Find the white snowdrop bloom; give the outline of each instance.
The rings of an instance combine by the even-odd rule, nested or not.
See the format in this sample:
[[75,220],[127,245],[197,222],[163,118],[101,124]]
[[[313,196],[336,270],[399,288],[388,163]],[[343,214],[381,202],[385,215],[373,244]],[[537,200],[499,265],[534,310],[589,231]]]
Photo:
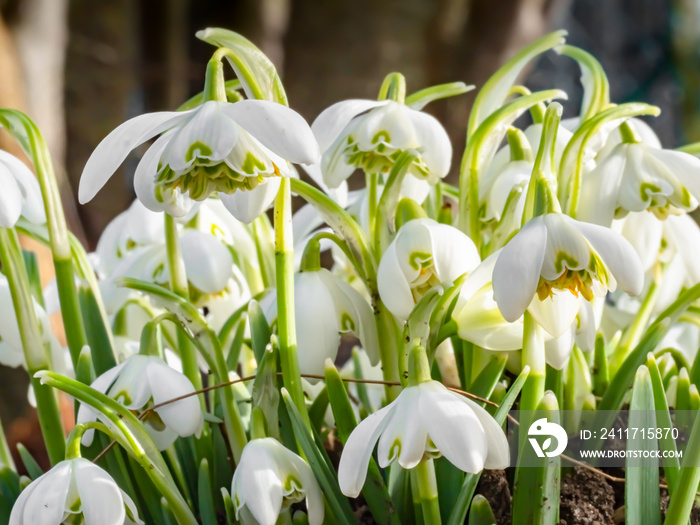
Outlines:
[[14,227],[21,215],[31,222],[37,224],[42,224],[46,222],[46,217],[39,183],[33,174],[25,164],[8,152],[0,150],[0,186],[2,190],[0,194],[0,227],[9,228]]
[[[365,298],[357,291],[327,270],[322,268],[316,271],[305,271],[295,275],[294,294],[295,318],[299,365],[301,373],[323,375],[325,370],[325,360],[328,358],[334,361],[337,355],[341,334],[352,332],[358,337],[369,356],[372,363],[376,364],[379,359],[379,343],[372,308]],[[277,316],[276,292],[272,292],[260,303],[267,318],[271,323]]]
[[357,497],[365,482],[368,465],[373,450],[378,441],[377,457],[379,465],[383,468],[396,461],[405,469],[412,469],[425,459],[443,456],[454,465],[465,472],[476,473],[485,469],[501,469],[509,466],[509,449],[505,435],[496,420],[476,403],[467,398],[453,392],[437,381],[427,381],[405,388],[392,403],[366,418],[353,431],[349,437],[342,452],[338,472],[338,479],[341,490],[347,497]]
[[[193,393],[196,390],[188,378],[168,365],[157,356],[133,355],[122,363],[102,374],[92,383],[91,387],[118,401],[130,410],[140,411],[177,397]],[[191,396],[155,409],[144,420],[145,426],[156,444],[162,450],[167,448],[179,437],[198,436],[203,427],[203,416],[197,396]],[[77,423],[84,423],[98,419],[103,420],[98,412],[86,404],[81,404],[77,416]],[[88,446],[92,443],[94,430],[88,428],[82,439],[83,445]],[[105,418],[103,422],[109,426],[109,422]]]
[[240,202],[227,200],[238,191],[249,191],[264,186],[268,179],[293,174],[289,162],[307,164],[317,162],[319,155],[318,145],[308,125],[300,115],[283,105],[263,100],[244,100],[236,103],[209,101],[189,111],[149,113],[133,118],[116,128],[95,148],[84,169],[79,186],[79,201],[85,203],[92,199],[127,156],[132,149],[156,136],[161,135],[147,151],[140,162],[135,173],[134,185],[137,196],[146,207],[155,211],[165,211],[174,216],[184,216],[196,201],[204,200],[213,193],[218,193],[224,204],[234,214],[240,211]]
[[[547,331],[558,337],[556,326],[560,328],[568,326],[561,319],[565,316],[569,318],[569,325],[578,309],[577,301],[579,294],[587,300],[592,300],[594,296],[602,296],[609,290],[614,291],[619,283],[620,288],[631,295],[638,295],[643,289],[644,277],[639,258],[630,243],[620,235],[607,228],[574,220],[560,213],[549,213],[530,220],[501,251],[495,264],[493,274],[493,288],[495,300],[506,321],[515,321],[529,308],[532,315],[547,329],[547,314],[556,316],[550,318],[553,324]],[[558,300],[570,303],[566,309],[550,308],[546,304]],[[554,294],[555,290],[570,291],[572,295],[564,293]]]
[[425,179],[433,185],[448,173],[451,162],[452,150],[450,139],[442,126],[434,117],[400,103],[388,100],[380,101],[354,99],[336,103],[322,112],[311,125],[322,152],[321,169],[323,178],[328,187],[337,189],[358,167],[368,173],[388,173],[400,153],[408,149],[415,149],[420,155],[409,169],[409,173],[419,179]]
[[108,525],[141,524],[135,504],[127,494],[120,489],[114,480],[107,472],[90,461],[82,458],[75,458],[59,462],[50,470],[29,484],[22,492],[13,506],[9,522],[10,525],[56,525],[62,523],[83,523],[87,525]]
[[324,517],[324,506],[322,492],[308,464],[300,457],[287,449],[273,438],[252,439],[245,447],[239,463],[234,473],[231,490],[231,495],[237,519],[246,524],[275,525],[281,511],[286,509],[292,504],[306,499],[309,524],[314,525],[321,525]]
[[610,226],[614,218],[620,218],[631,212],[649,211],[661,219],[691,211],[697,207],[700,196],[700,159],[687,153],[655,147],[641,142],[637,143],[620,143],[587,174],[581,190],[581,197],[577,216],[586,221],[606,226]]
[[478,252],[472,240],[458,229],[427,218],[413,219],[403,225],[382,256],[378,269],[377,277],[378,289],[382,300],[391,313],[400,319],[406,320],[420,297],[436,284],[449,284],[463,274],[476,268],[480,261]]

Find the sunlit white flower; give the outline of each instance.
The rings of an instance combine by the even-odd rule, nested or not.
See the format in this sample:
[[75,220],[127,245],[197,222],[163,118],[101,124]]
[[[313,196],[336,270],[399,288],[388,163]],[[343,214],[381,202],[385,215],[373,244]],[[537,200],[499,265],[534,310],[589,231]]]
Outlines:
[[189,111],[149,113],[136,117],[119,126],[100,143],[87,162],[80,181],[79,198],[81,204],[91,200],[107,181],[133,148],[156,136],[161,135],[147,151],[137,167],[134,180],[136,195],[146,207],[155,211],[165,211],[174,216],[183,216],[192,206],[194,201],[200,201],[217,192],[224,203],[234,214],[240,211],[239,202],[228,200],[239,190],[249,191],[265,185],[268,178],[291,175],[292,169],[287,162],[310,164],[318,161],[318,146],[309,127],[300,115],[283,105],[263,100],[245,100],[235,103],[209,101]]
[[[607,290],[615,290],[618,283],[621,289],[634,296],[642,292],[644,277],[639,258],[630,243],[620,235],[607,228],[574,220],[560,213],[550,213],[531,219],[502,250],[494,267],[493,278],[494,298],[505,320],[516,321],[528,307],[535,318],[545,318],[541,311],[545,302],[558,298],[569,303],[580,295],[587,300],[604,295]],[[570,290],[572,296],[566,293],[554,294],[556,290]],[[569,310],[576,314],[579,305],[572,306]]]
[[321,490],[308,464],[301,458],[272,438],[253,439],[244,447],[241,459],[234,473],[231,490],[231,495],[237,518],[246,524],[275,525],[281,511],[286,509],[292,504],[306,499],[309,524],[320,525],[324,517],[324,505]]
[[322,151],[321,169],[325,183],[331,188],[336,188],[358,168],[362,169],[367,173],[388,173],[400,153],[408,149],[418,150],[419,156],[409,169],[409,173],[415,177],[426,180],[433,184],[446,175],[449,170],[452,154],[451,142],[443,127],[434,117],[397,102],[388,100],[380,101],[354,99],[337,103],[324,110],[311,125]]
[[0,150],[0,189],[0,227],[13,228],[21,215],[32,223],[43,224],[46,220],[41,191],[38,181],[25,164],[8,152]]
[[614,147],[610,153],[599,162],[593,171],[587,174],[581,190],[581,199],[579,207],[579,217],[583,220],[609,227],[613,219],[623,217],[629,212],[650,211],[660,219],[694,210],[698,205],[700,194],[700,159],[687,153],[655,147],[641,143],[621,143]]
[[378,441],[377,460],[383,469],[396,460],[405,469],[415,468],[423,459],[443,456],[454,465],[465,472],[476,473],[485,469],[501,469],[509,466],[509,450],[506,438],[500,426],[493,417],[476,403],[465,397],[450,391],[438,381],[427,381],[404,389],[392,403],[363,420],[350,435],[343,450],[338,471],[338,479],[341,490],[347,497],[357,497],[365,482],[368,465],[373,450]]
[[431,219],[423,218],[409,221],[402,226],[395,237],[382,256],[378,269],[377,279],[380,296],[387,308],[399,319],[406,320],[420,297],[436,284],[452,282],[466,272],[473,270],[480,262],[478,251],[470,238],[454,227],[439,223]]
[[29,484],[19,496],[12,509],[9,525],[55,525],[61,523],[84,523],[88,525],[117,525],[143,523],[138,516],[136,506],[129,496],[119,488],[115,481],[107,472],[90,461],[82,458],[75,458],[60,462],[47,472]]
[[[142,355],[133,355],[124,362],[102,374],[92,383],[91,387],[115,399],[132,411],[140,411],[180,396],[191,394],[196,390],[188,378],[168,365],[158,357]],[[163,450],[170,446],[178,437],[199,436],[203,426],[203,417],[198,396],[191,396],[155,409],[146,416],[144,422],[150,434],[159,448]],[[86,423],[100,418],[100,413],[87,405],[81,403],[77,417],[77,423]],[[89,446],[93,438],[94,430],[88,429],[81,440],[85,446]]]
[[[302,373],[311,374],[324,374],[324,362],[328,358],[335,360],[340,342],[341,334],[352,332],[360,339],[373,364],[379,361],[379,343],[372,308],[364,297],[349,285],[325,269],[315,271],[305,271],[295,275],[295,316],[299,366]],[[265,298],[262,305],[268,319],[273,320],[277,315],[276,293],[272,293]]]

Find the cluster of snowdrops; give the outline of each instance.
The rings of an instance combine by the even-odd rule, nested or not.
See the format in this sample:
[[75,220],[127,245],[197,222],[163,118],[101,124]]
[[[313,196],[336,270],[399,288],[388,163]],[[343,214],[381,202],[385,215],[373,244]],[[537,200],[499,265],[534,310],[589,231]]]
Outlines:
[[[67,231],[47,148],[32,121],[17,111],[0,109],[0,121],[25,149],[36,174],[7,152],[0,155],[1,363],[27,369],[51,468],[45,474],[25,449],[20,453],[28,475],[20,476],[4,437],[0,441],[0,518],[12,524],[233,523],[355,523],[363,512],[379,523],[428,523],[492,523],[490,504],[474,493],[481,470],[513,467],[503,424],[511,407],[541,411],[574,433],[577,418],[559,419],[559,411],[616,410],[651,384],[653,408],[698,409],[700,368],[694,364],[699,343],[700,229],[689,215],[700,198],[700,145],[665,150],[643,116],[656,116],[660,109],[643,103],[612,104],[604,71],[592,55],[564,43],[564,32],[549,34],[514,56],[480,88],[467,124],[467,146],[456,153],[441,123],[422,109],[434,100],[461,95],[474,87],[456,81],[407,94],[404,76],[391,72],[379,88],[378,99],[342,100],[323,111],[310,126],[289,104],[274,65],[244,37],[223,29],[207,29],[196,36],[218,48],[207,65],[204,90],[175,111],[145,114],[128,120],[103,139],[88,161],[80,180],[79,201],[90,201],[134,149],[141,153],[134,175],[135,202],[107,226],[94,253],[88,254]],[[513,523],[558,523],[559,458],[536,468],[515,468]],[[579,114],[563,118],[560,89],[532,92],[515,82],[524,66],[545,51],[578,61],[585,95]],[[669,462],[663,466],[671,497],[667,523],[686,523],[698,484],[697,469]],[[57,279],[42,292],[34,256],[21,251],[18,234],[51,246]],[[658,464],[653,484],[628,484],[627,518],[650,501],[659,513]],[[55,391],[75,401],[76,423],[65,440]],[[49,316],[61,311],[68,347],[63,349],[51,331]],[[443,180],[460,159],[458,187]],[[361,190],[348,191],[350,176],[366,181]],[[700,429],[691,434],[689,447],[700,449]],[[236,78],[226,81],[224,65],[230,65]]]

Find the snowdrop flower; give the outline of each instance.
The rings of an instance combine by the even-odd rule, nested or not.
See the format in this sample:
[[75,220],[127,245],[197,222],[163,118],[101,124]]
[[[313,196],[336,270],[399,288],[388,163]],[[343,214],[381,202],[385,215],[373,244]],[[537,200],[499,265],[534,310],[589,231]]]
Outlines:
[[[630,243],[620,235],[609,229],[601,226],[580,222],[560,213],[549,213],[534,218],[525,225],[501,251],[493,270],[493,288],[495,300],[505,320],[515,322],[530,306],[530,311],[538,321],[546,317],[543,309],[561,317],[567,316],[570,325],[578,309],[578,305],[571,302],[580,295],[587,300],[592,300],[594,296],[603,296],[607,290],[615,290],[618,282],[621,289],[634,296],[642,292],[644,277],[639,258]],[[568,309],[551,309],[548,298],[570,303]],[[551,320],[560,327],[568,325],[560,319]],[[564,293],[554,293],[558,290],[570,291],[572,295]]]
[[[142,355],[133,355],[124,362],[102,374],[92,383],[91,387],[115,399],[131,410],[140,411],[177,397],[193,393],[195,389],[189,379],[181,373],[174,370],[158,357]],[[178,437],[199,436],[203,426],[203,417],[199,400],[195,395],[160,407],[149,413],[144,422],[149,433],[161,450],[168,448]],[[85,423],[99,419],[101,414],[87,405],[81,403],[77,417],[77,423]],[[92,443],[94,430],[88,428],[82,439],[83,445],[88,446]]]
[[[379,361],[379,343],[372,308],[365,298],[357,291],[324,268],[315,271],[305,271],[295,275],[295,312],[299,366],[302,373],[323,375],[325,370],[324,362],[328,358],[335,360],[340,342],[341,334],[352,332],[360,339],[373,365]],[[277,317],[276,293],[272,292],[260,303],[267,318],[270,322]]]
[[38,181],[26,165],[8,152],[0,150],[0,186],[3,190],[0,194],[0,227],[11,228],[16,224],[20,216],[24,216],[29,221],[36,224],[44,224],[46,220],[41,191]]
[[379,265],[377,277],[379,294],[386,307],[399,319],[406,320],[420,297],[436,284],[450,283],[466,272],[470,271],[477,267],[480,261],[478,251],[470,238],[454,227],[439,223],[429,218],[413,219],[403,225],[383,255]]
[[466,472],[476,473],[485,469],[501,469],[509,466],[509,450],[506,438],[500,426],[491,415],[473,401],[449,390],[439,382],[430,380],[404,389],[392,403],[363,420],[350,435],[343,450],[338,471],[338,479],[341,490],[347,497],[357,497],[365,482],[368,465],[373,450],[378,441],[377,460],[382,469],[396,461],[405,469],[415,468],[423,459],[445,456],[453,465]]
[[677,215],[691,211],[697,207],[700,196],[700,159],[687,153],[655,147],[641,142],[618,144],[586,177],[586,184],[582,185],[581,201],[579,207],[579,217],[583,220],[606,226],[610,226],[614,218],[621,218],[630,212],[649,211],[660,219],[664,219],[670,215]]
[[434,117],[391,100],[378,101],[354,99],[337,103],[324,110],[311,125],[322,152],[321,169],[325,183],[331,188],[338,188],[358,167],[368,173],[388,174],[400,152],[414,148],[420,155],[409,169],[409,173],[419,179],[427,180],[432,185],[446,175],[449,170],[452,154],[451,142],[443,127]]
[[323,522],[324,510],[322,492],[309,466],[303,459],[287,449],[273,438],[252,439],[244,448],[241,459],[234,473],[231,490],[231,494],[237,519],[247,524],[275,525],[281,511],[288,508],[292,504],[306,499],[309,523],[313,525],[319,525]]
[[[164,211],[174,216],[186,215],[196,201],[201,201],[216,192],[234,216],[242,209],[236,191],[251,191],[260,188],[253,197],[259,206],[271,203],[266,179],[292,175],[292,169],[288,162],[307,164],[317,162],[319,155],[318,146],[309,127],[300,115],[283,105],[263,100],[244,100],[236,103],[209,101],[189,111],[149,113],[133,118],[112,131],[98,146],[88,160],[80,180],[79,199],[82,204],[92,199],[127,156],[132,149],[156,136],[161,135],[147,151],[136,169],[134,185],[137,196],[146,207],[155,211]],[[240,212],[250,218],[251,209]]]
[[106,525],[141,524],[135,504],[127,494],[120,489],[112,477],[104,470],[85,458],[75,458],[59,462],[50,470],[29,484],[19,496],[12,509],[9,525],[53,525],[61,523],[84,523],[88,525]]

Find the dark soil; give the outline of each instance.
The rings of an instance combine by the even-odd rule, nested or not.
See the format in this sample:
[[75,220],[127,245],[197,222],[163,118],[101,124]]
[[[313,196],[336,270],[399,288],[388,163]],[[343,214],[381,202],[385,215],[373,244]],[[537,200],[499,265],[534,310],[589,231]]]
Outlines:
[[613,517],[615,504],[615,496],[613,488],[603,477],[586,469],[578,467],[562,478],[561,483],[560,514],[560,525],[614,525]]
[[485,497],[488,501],[493,511],[498,525],[509,525],[511,522],[511,517],[512,497],[505,470],[484,470],[481,476],[475,492]]

